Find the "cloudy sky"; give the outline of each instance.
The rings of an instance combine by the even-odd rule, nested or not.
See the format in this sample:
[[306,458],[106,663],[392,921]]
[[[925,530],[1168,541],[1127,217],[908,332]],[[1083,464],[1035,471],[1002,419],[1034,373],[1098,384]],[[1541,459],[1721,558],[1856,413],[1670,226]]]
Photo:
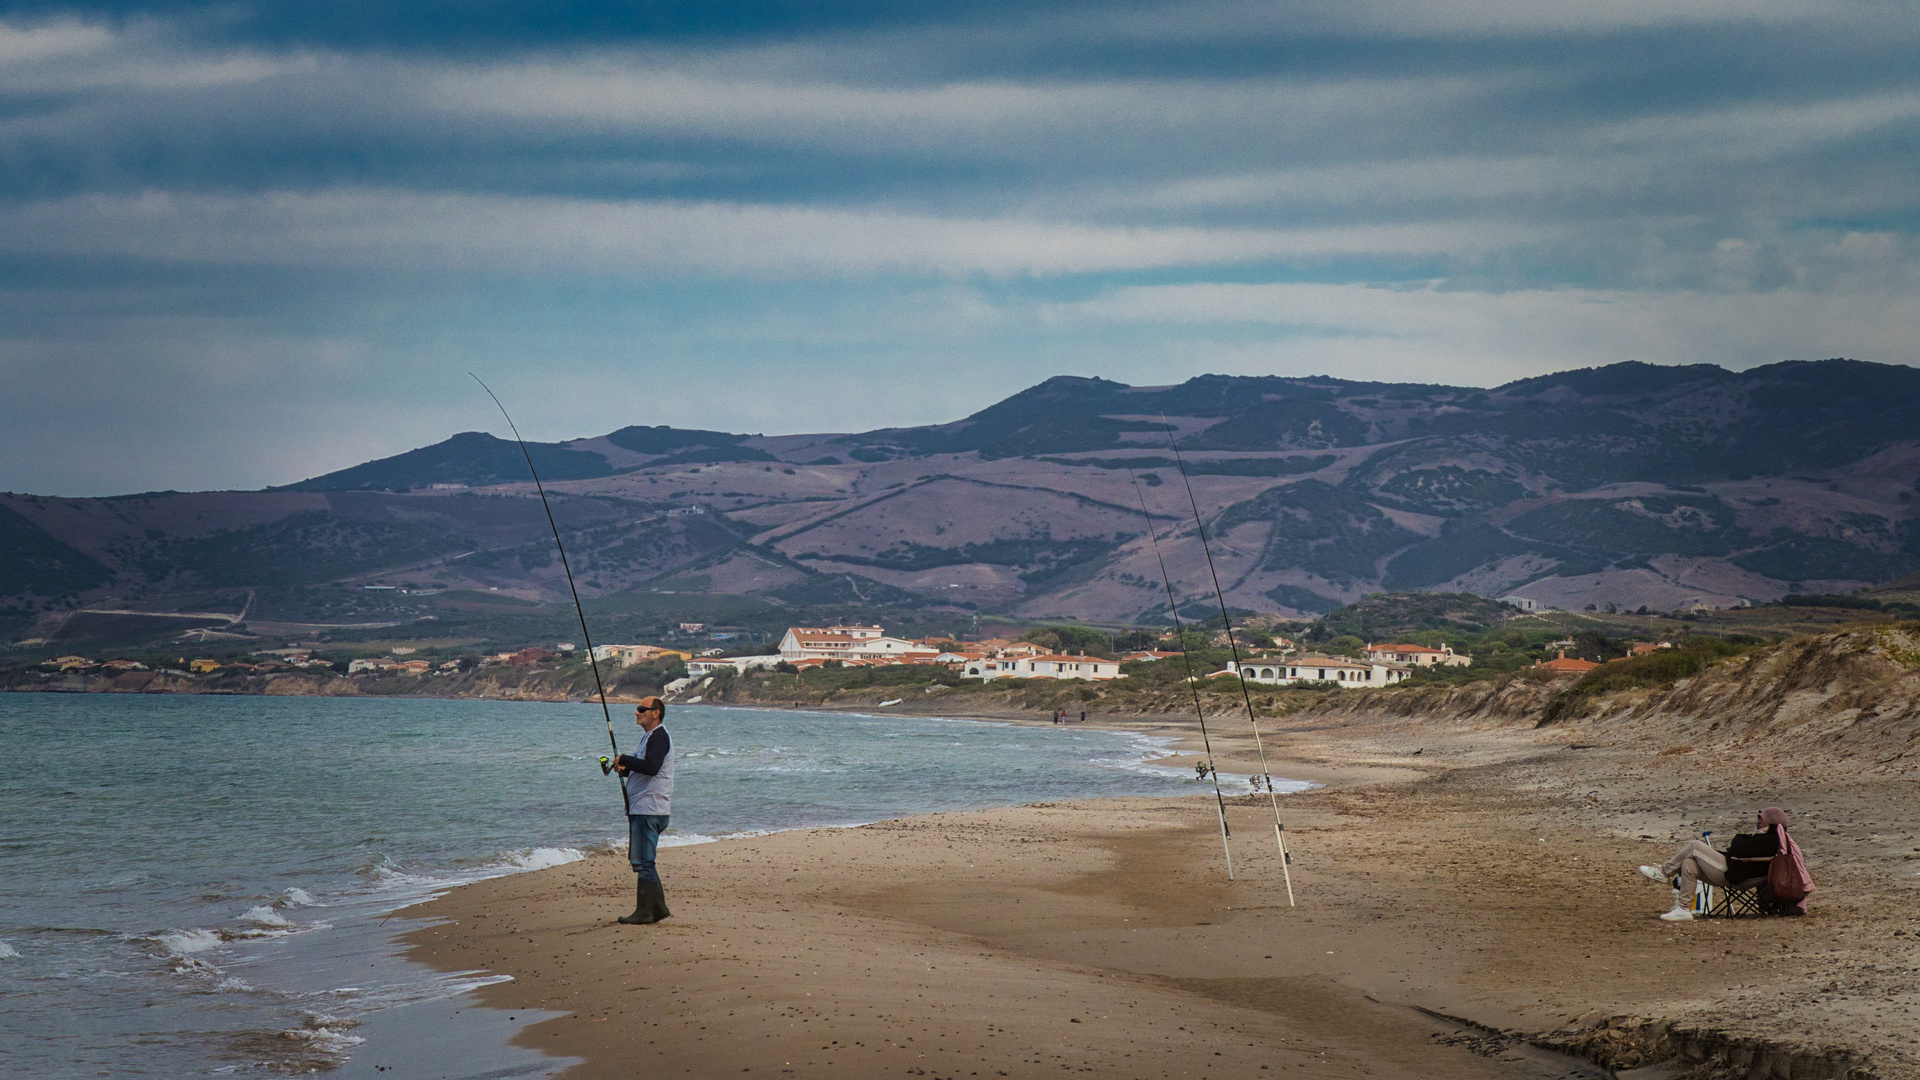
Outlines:
[[645,422],[767,433],[856,429],[950,420],[1055,373],[1164,384],[1204,372],[1303,374],[1484,385],[1552,370],[1632,359],[1734,366],[1834,356],[1920,364],[1920,21],[1911,3],[1774,0],[1295,0],[1285,3],[920,4],[879,0],[545,0],[223,0],[213,3],[0,4],[0,488],[69,495],[279,484],[500,423],[466,372],[492,382],[532,437],[559,440]]

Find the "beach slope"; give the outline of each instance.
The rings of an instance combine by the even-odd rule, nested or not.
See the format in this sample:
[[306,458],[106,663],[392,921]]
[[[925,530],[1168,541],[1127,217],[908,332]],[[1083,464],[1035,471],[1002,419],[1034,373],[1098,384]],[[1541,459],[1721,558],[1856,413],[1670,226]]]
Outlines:
[[1849,839],[1913,826],[1911,781],[1802,783],[1800,807],[1825,823],[1801,833],[1826,890],[1809,918],[1661,924],[1668,893],[1632,870],[1661,856],[1703,810],[1738,826],[1764,792],[1726,790],[1703,801],[1690,774],[1628,748],[1570,747],[1538,733],[1380,731],[1287,735],[1278,747],[1331,786],[1284,800],[1299,906],[1289,908],[1265,802],[1230,799],[1237,881],[1227,881],[1211,798],[1104,800],[923,816],[853,828],[784,833],[662,851],[673,918],[653,928],[612,923],[631,903],[631,872],[614,856],[464,887],[407,913],[439,921],[409,934],[414,958],[444,969],[487,969],[515,977],[481,992],[487,1005],[562,1013],[523,1030],[519,1042],[583,1061],[569,1076],[1173,1076],[1520,1077],[1601,1076],[1582,1057],[1620,1070],[1671,1058],[1743,1063],[1737,1075],[1915,1076],[1920,942],[1911,935],[1912,865],[1889,874],[1883,846]]

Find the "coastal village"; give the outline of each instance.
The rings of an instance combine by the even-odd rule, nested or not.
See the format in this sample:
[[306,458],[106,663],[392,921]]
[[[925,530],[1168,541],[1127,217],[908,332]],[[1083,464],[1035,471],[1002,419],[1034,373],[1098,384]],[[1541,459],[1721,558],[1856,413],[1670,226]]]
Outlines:
[[[1034,643],[995,638],[970,643],[889,637],[881,626],[848,625],[819,628],[789,628],[780,644],[778,661],[796,668],[829,664],[868,666],[921,663],[947,665],[965,677],[981,679],[1018,678],[1101,681],[1123,678],[1122,664],[1165,660],[1180,654],[1155,650],[1137,651],[1114,658],[1049,652]],[[1462,667],[1472,662],[1443,645],[1439,650],[1415,645],[1384,644],[1368,646],[1365,660],[1298,654],[1292,642],[1281,639],[1276,650],[1252,650],[1245,661],[1230,661],[1224,670],[1192,676],[1196,679],[1235,674],[1247,681],[1282,686],[1314,681],[1341,687],[1385,686],[1402,680],[1417,666],[1439,663]],[[714,663],[734,663],[738,671],[771,658],[749,657]]]
[[[845,669],[930,665],[969,680],[1036,679],[1100,682],[1128,678],[1125,666],[1180,658],[1178,649],[1135,650],[1115,656],[1057,652],[1030,641],[993,637],[975,641],[893,636],[881,625],[853,623],[818,627],[789,627],[773,652],[726,656],[718,647],[694,651],[638,643],[593,646],[593,660],[614,672],[642,664],[678,661],[686,676],[666,682],[663,691],[673,695],[725,671],[738,675],[761,670],[798,673],[825,668]],[[124,658],[100,661],[76,654],[58,656],[41,664],[50,674],[106,677],[122,690],[144,690],[155,676],[269,675],[317,670],[352,676],[424,678],[460,674],[487,667],[529,669],[577,657],[574,643],[558,642],[551,648],[541,646],[440,660],[410,658],[414,647],[394,646],[388,655],[329,660],[305,648],[266,650],[247,660],[179,659],[179,667],[155,666]],[[1395,643],[1367,644],[1359,657],[1302,652],[1293,641],[1280,637],[1274,649],[1240,647],[1240,657],[1218,670],[1191,673],[1193,682],[1227,676],[1266,686],[1320,685],[1334,689],[1390,686],[1423,668],[1470,666],[1472,659],[1444,644],[1437,647]],[[1555,672],[1578,673],[1599,665],[1563,658],[1540,665]],[[1227,635],[1220,633],[1212,644],[1227,647]]]
[[[881,625],[852,623],[819,627],[788,627],[774,652],[727,656],[719,647],[695,651],[645,644],[595,645],[592,660],[615,673],[641,664],[679,663],[686,674],[663,682],[662,691],[672,696],[709,681],[718,674],[769,671],[798,674],[811,670],[935,666],[966,680],[1034,679],[1099,682],[1129,678],[1128,666],[1180,658],[1178,648],[1136,650],[1113,656],[1057,652],[1030,641],[993,637],[975,641],[893,636]],[[41,664],[49,676],[96,677],[109,683],[96,688],[138,692],[151,688],[156,675],[176,679],[314,672],[378,678],[452,676],[492,667],[526,670],[578,658],[575,644],[559,641],[551,648],[536,646],[487,654],[465,654],[448,659],[409,658],[416,648],[396,645],[388,655],[329,660],[305,648],[266,650],[247,660],[180,659],[177,666],[157,666],[126,658],[98,661],[79,654],[60,655]],[[1372,688],[1396,685],[1423,669],[1470,667],[1473,658],[1445,644],[1368,643],[1355,656],[1304,652],[1291,639],[1275,638],[1275,648],[1239,647],[1240,658],[1217,670],[1192,672],[1187,679],[1198,682],[1227,676],[1269,687]],[[1580,676],[1601,667],[1603,663],[1566,655],[1577,643],[1570,639],[1548,643],[1558,655],[1532,664],[1534,669],[1554,676]],[[1623,660],[1673,648],[1670,641],[1631,643]],[[1210,644],[1228,647],[1227,635],[1219,633]]]

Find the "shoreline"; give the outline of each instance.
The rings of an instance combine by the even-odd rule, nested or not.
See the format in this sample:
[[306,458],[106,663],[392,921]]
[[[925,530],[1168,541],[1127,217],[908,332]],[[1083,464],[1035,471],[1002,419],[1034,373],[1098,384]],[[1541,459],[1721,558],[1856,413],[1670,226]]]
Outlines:
[[[1268,738],[1276,773],[1327,785],[1281,799],[1301,907],[1287,908],[1265,798],[1228,798],[1237,881],[1226,883],[1211,802],[1204,795],[1066,802],[894,819],[846,829],[804,829],[663,849],[661,863],[675,917],[652,928],[612,924],[630,898],[631,874],[617,854],[461,887],[401,914],[435,921],[404,935],[410,958],[438,968],[487,969],[515,977],[478,993],[486,1007],[557,1012],[517,1034],[513,1044],[583,1060],[567,1077],[629,1076],[637,1059],[675,1074],[753,1071],[785,1076],[1056,1075],[1063,1067],[1116,1075],[1216,1075],[1299,1068],[1314,1076],[1549,1077],[1580,1068],[1566,1053],[1625,1069],[1675,1051],[1822,1077],[1920,1077],[1920,924],[1914,862],[1886,873],[1884,844],[1847,842],[1864,830],[1876,841],[1920,828],[1920,791],[1905,777],[1861,783],[1746,775],[1701,785],[1701,762],[1645,755],[1626,744],[1569,750],[1570,734],[1401,723],[1313,731],[1275,724]],[[1667,893],[1634,872],[1704,821],[1737,826],[1762,799],[1808,818],[1797,833],[1822,884],[1806,918],[1659,923]],[[1192,721],[1104,718],[1096,727],[1199,741]],[[1214,735],[1218,762],[1250,762],[1252,740],[1244,730]],[[1045,726],[1038,718],[954,717]]]
[[[964,715],[986,719],[1022,720],[1049,716],[1058,709],[1119,719],[1191,716],[1193,703],[1185,687],[1138,688],[1114,683],[1040,679],[933,685],[912,696],[889,698],[903,687],[856,687],[799,694],[767,694],[764,687],[691,687],[669,701],[673,704],[716,704],[743,708],[841,712],[869,710],[920,716]],[[212,696],[264,696],[598,703],[594,687],[536,679],[502,684],[483,677],[460,676],[451,686],[422,683],[426,677],[375,677],[280,673],[268,675],[203,676],[167,671],[139,671],[116,676],[74,675],[0,687],[14,693]],[[1266,721],[1321,703],[1325,693],[1269,689],[1256,696],[1256,714]],[[1208,716],[1226,719],[1245,714],[1241,694],[1201,689]],[[614,687],[605,693],[608,705],[630,705],[659,691]]]

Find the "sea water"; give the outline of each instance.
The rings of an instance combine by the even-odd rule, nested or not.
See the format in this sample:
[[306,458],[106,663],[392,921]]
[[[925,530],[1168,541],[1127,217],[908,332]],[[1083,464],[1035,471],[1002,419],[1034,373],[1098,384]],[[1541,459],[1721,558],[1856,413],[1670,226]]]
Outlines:
[[[431,1054],[434,1077],[548,1076],[557,1063],[503,1044],[510,1030],[463,992],[504,976],[483,972],[439,974],[399,959],[393,910],[462,882],[568,862],[624,840],[621,793],[596,762],[610,747],[597,705],[319,698],[11,694],[0,698],[0,1061],[8,1077],[271,1075],[336,1070],[335,1076],[374,1075],[373,1052]],[[669,845],[795,827],[857,824],[901,815],[1080,797],[1197,793],[1193,772],[1153,764],[1167,740],[1087,729],[891,716],[693,706],[670,713],[678,764]],[[639,741],[628,708],[614,713],[623,751]]]

